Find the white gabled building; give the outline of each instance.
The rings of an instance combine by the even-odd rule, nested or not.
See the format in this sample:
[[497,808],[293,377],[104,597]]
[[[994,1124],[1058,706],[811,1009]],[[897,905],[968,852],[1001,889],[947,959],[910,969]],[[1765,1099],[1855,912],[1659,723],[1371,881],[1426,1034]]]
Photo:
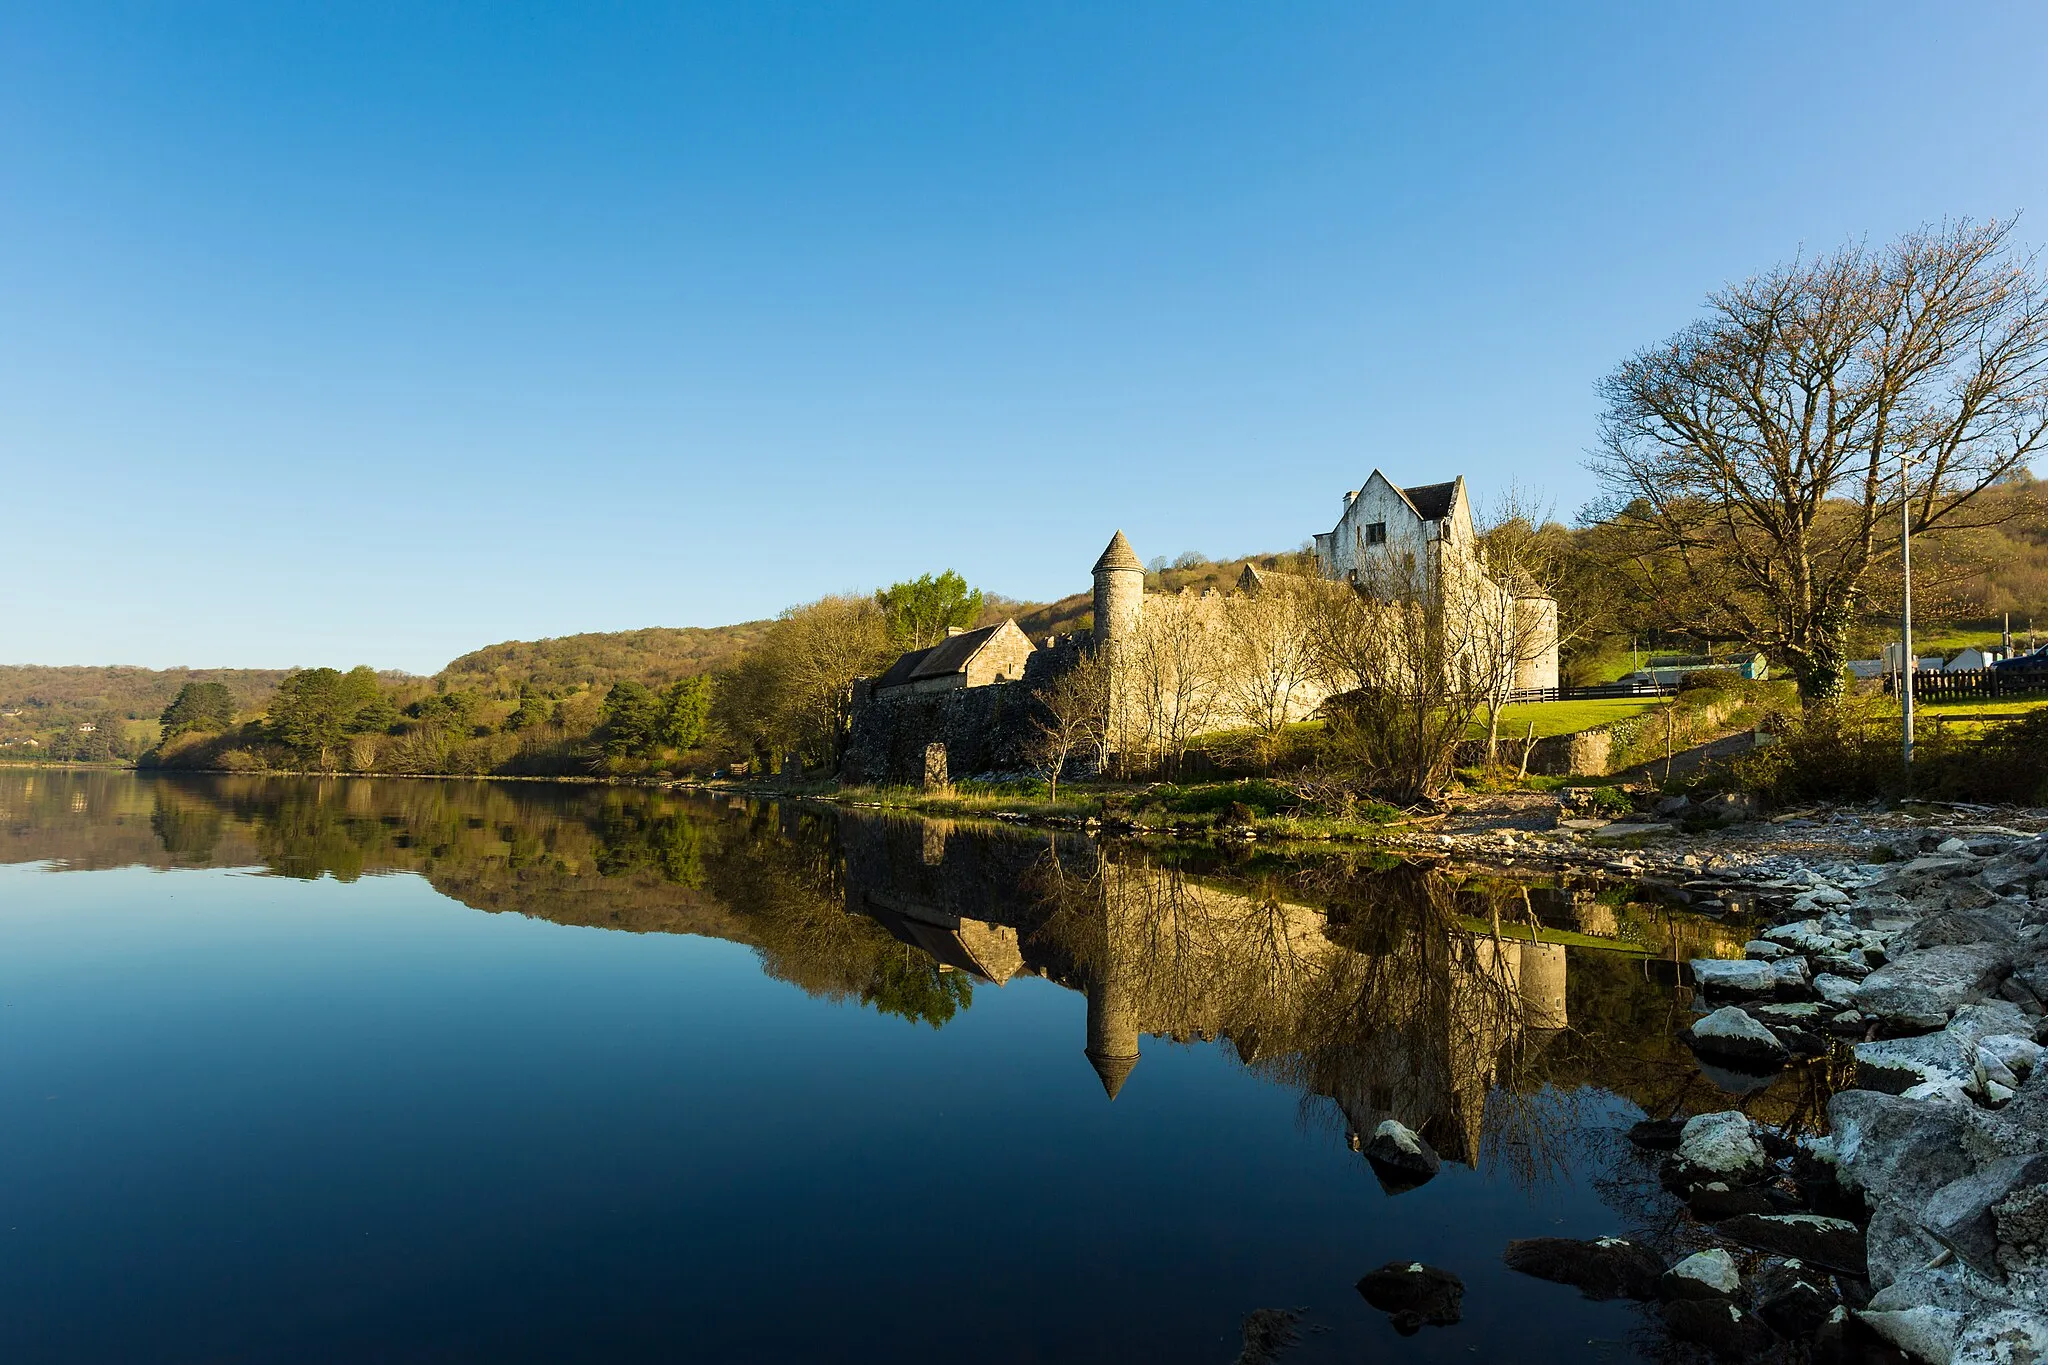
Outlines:
[[1495,583],[1484,571],[1464,479],[1405,488],[1395,485],[1376,469],[1360,489],[1344,493],[1344,511],[1333,530],[1314,536],[1316,558],[1325,577],[1369,587],[1380,566],[1403,566],[1427,573],[1427,582],[1440,588],[1448,577],[1473,589],[1461,595],[1477,610],[1498,610],[1514,625],[1490,633],[1515,638],[1521,658],[1515,668],[1517,690],[1556,688],[1559,683],[1557,602],[1534,585]]

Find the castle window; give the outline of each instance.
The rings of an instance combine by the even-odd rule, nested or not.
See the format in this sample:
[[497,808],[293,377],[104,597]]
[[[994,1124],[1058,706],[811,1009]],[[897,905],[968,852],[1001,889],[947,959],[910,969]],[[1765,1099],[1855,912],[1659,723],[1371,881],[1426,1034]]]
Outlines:
[[1382,522],[1366,524],[1362,529],[1361,536],[1362,544],[1370,546],[1384,544],[1386,540],[1386,523]]

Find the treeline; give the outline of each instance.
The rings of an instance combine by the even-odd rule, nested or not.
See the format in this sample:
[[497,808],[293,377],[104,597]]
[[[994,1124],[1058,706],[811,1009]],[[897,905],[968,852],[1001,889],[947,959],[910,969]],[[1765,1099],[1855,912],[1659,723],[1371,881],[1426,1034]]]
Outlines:
[[405,774],[664,776],[773,769],[786,757],[813,766],[833,763],[845,718],[846,694],[853,676],[875,672],[904,649],[923,647],[982,617],[987,599],[951,570],[892,585],[870,597],[832,598],[787,611],[759,631],[720,671],[694,673],[655,685],[630,677],[604,684],[586,680],[551,686],[528,680],[487,688],[450,687],[446,675],[431,680],[381,675],[367,667],[302,669],[283,675],[261,708],[249,707],[222,683],[189,682],[160,713],[161,740],[141,758],[148,766],[219,771],[303,771]]

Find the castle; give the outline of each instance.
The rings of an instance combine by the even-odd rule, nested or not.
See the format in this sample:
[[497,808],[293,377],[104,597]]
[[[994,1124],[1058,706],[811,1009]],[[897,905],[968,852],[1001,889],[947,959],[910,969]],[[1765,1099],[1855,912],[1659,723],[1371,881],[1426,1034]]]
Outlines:
[[[1264,691],[1255,698],[1188,686],[1191,641],[1232,639],[1233,613],[1245,612],[1264,594],[1299,581],[1299,576],[1247,566],[1232,593],[1147,592],[1145,567],[1123,532],[1118,530],[1091,569],[1093,620],[1087,636],[1032,642],[1011,622],[956,634],[932,648],[903,655],[881,677],[857,683],[845,774],[855,781],[930,781],[930,750],[938,746],[953,773],[1015,770],[1029,736],[1029,704],[1021,694],[1064,671],[1081,649],[1114,649],[1134,676],[1116,704],[1116,729],[1127,736],[1166,729],[1179,737],[1306,719],[1328,698],[1328,688],[1311,666],[1305,646],[1290,660],[1284,641],[1266,643]],[[1390,574],[1460,617],[1460,651],[1500,656],[1492,675],[1511,679],[1514,692],[1558,686],[1558,622],[1556,601],[1531,583],[1497,582],[1486,572],[1464,478],[1403,489],[1376,469],[1361,487],[1343,494],[1343,512],[1332,530],[1314,536],[1315,561],[1322,580],[1348,583],[1366,596],[1393,597]]]

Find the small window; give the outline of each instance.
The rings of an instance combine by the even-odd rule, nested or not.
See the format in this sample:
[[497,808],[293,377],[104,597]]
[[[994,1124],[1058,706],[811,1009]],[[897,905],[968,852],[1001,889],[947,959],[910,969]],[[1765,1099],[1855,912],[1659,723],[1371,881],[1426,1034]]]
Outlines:
[[1362,543],[1369,546],[1385,544],[1386,540],[1386,525],[1383,521],[1365,525],[1362,529],[1361,536]]

